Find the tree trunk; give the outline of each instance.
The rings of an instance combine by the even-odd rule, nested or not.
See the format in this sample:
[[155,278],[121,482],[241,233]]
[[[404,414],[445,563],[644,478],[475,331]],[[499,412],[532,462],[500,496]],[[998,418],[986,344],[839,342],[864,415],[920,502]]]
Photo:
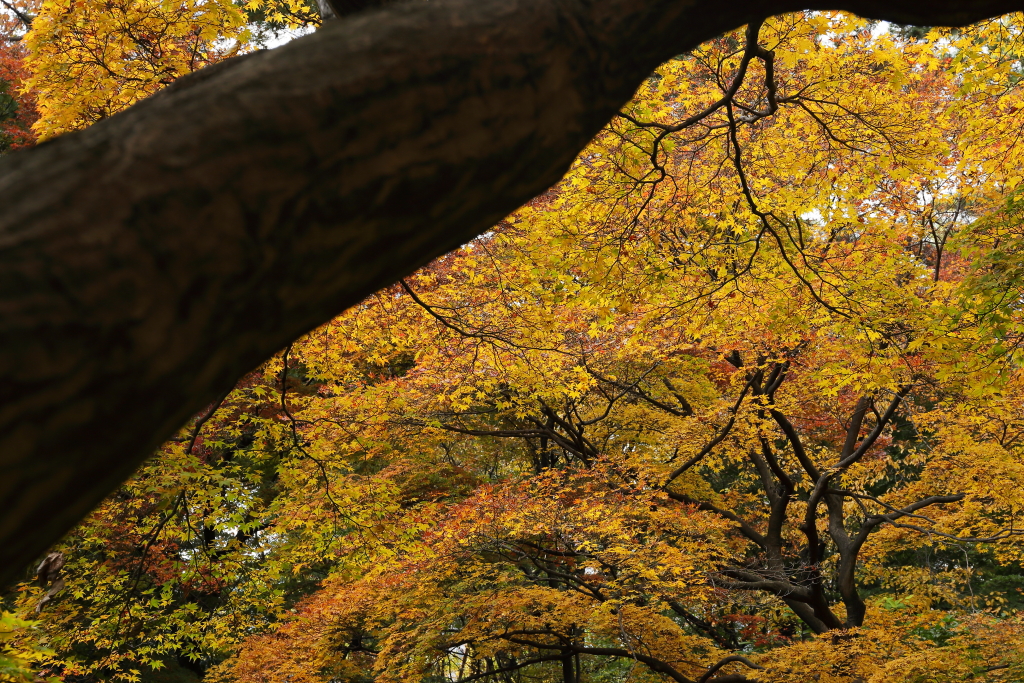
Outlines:
[[[0,582],[15,578],[192,415],[274,351],[380,288],[478,234],[559,179],[573,158],[658,63],[757,16],[804,8],[807,3],[787,0],[430,0],[356,14],[278,49],[229,61],[190,76],[134,107],[91,128],[0,159],[0,501]],[[904,22],[961,24],[1020,7],[1016,0],[839,0],[823,4]]]

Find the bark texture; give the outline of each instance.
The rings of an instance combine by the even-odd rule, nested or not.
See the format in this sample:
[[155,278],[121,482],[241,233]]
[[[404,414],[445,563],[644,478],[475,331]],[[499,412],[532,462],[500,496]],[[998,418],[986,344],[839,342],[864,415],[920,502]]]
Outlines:
[[[15,578],[194,413],[270,354],[374,291],[473,237],[558,180],[574,157],[658,63],[753,18],[803,8],[809,4],[793,0],[436,0],[391,6],[348,17],[279,49],[232,60],[179,81],[169,89],[93,127],[0,160],[0,566],[0,582]],[[962,24],[1022,7],[1020,0],[837,0],[810,4],[908,23]]]

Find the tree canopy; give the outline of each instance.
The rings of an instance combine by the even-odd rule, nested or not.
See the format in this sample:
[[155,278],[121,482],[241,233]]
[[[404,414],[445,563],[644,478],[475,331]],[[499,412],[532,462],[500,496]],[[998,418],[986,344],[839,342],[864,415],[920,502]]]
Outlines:
[[[181,78],[160,93],[89,127],[0,159],[0,263],[0,388],[0,449],[4,453],[0,492],[7,504],[0,526],[0,567],[7,578],[66,531],[192,415],[277,349],[415,268],[488,229],[515,207],[548,188],[657,64],[740,24],[800,7],[781,2],[687,3],[670,0],[556,0],[443,0],[403,4],[356,15],[280,48],[228,60]],[[1015,1],[846,0],[841,8],[900,22],[961,25],[1016,8]],[[139,57],[158,46],[179,61],[165,76],[180,75],[188,41],[209,41],[206,23],[180,25],[163,8],[136,38]],[[108,12],[136,27],[130,4]],[[70,37],[53,54],[79,54]],[[212,57],[203,46],[188,68]],[[66,76],[93,78],[91,70],[71,71]],[[150,80],[155,74],[143,67],[134,77]],[[88,82],[107,90],[112,84],[100,78]],[[121,94],[138,92],[137,85],[117,87]]]
[[[47,555],[34,576],[6,596],[3,675],[134,681],[201,676],[216,683],[364,681],[624,681],[733,682],[1017,681],[1024,677],[1021,515],[1024,505],[1024,379],[1021,368],[1024,225],[1020,14],[958,29],[910,28],[835,12],[807,11],[758,20],[694,47],[661,65],[580,155],[560,182],[479,236],[291,343],[210,403]],[[36,130],[65,120],[54,97]],[[70,88],[67,111],[99,111]]]

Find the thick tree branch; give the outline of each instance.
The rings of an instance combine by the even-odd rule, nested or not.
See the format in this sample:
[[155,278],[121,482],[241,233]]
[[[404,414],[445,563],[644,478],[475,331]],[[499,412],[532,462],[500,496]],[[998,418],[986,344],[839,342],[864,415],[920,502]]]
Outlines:
[[903,517],[921,517],[915,512],[932,505],[938,505],[961,501],[965,494],[939,495],[930,496],[899,509],[893,507],[882,501],[876,497],[842,490],[829,490],[837,495],[870,500],[888,509],[888,513],[867,516],[853,541],[853,547],[855,552],[863,545],[871,531],[876,527],[885,523],[892,523]]

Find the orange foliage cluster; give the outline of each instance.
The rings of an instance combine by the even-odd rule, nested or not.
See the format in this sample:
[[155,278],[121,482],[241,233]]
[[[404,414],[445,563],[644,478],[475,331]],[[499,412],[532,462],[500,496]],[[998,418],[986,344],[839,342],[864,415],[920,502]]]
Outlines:
[[[0,153],[34,144],[36,138],[31,129],[38,118],[34,93],[26,88],[26,83],[30,75],[24,63],[27,52],[21,37],[25,29],[24,22],[12,12],[0,13]],[[31,16],[37,8],[37,3],[30,2],[26,3],[19,2],[12,5],[25,16]]]

